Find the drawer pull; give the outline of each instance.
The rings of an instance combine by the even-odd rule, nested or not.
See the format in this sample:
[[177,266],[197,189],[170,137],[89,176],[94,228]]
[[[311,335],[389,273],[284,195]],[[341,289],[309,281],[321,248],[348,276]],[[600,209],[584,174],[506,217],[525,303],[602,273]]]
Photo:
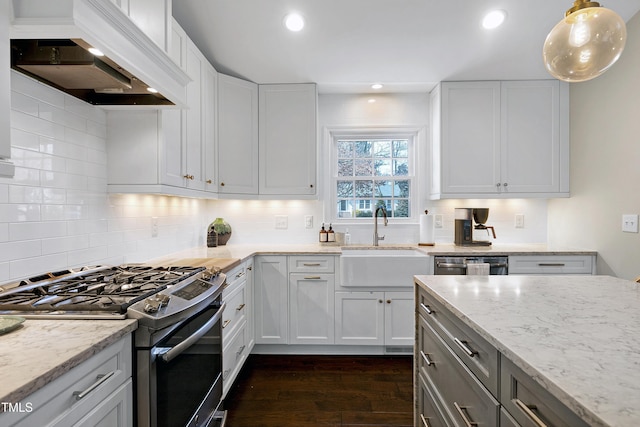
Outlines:
[[306,280],[319,280],[322,278],[319,276],[308,276],[303,278]]
[[420,303],[421,308],[428,314],[431,315],[433,313],[429,306],[424,304],[425,303]]
[[304,266],[309,267],[318,267],[322,265],[319,263],[303,263]]
[[422,413],[421,415],[420,413],[420,416],[422,423],[424,427],[430,427],[430,425],[427,420]]
[[471,350],[468,346],[466,341],[462,341],[457,338],[454,337],[454,341],[469,357],[473,357],[479,353],[476,351]]
[[421,349],[420,354],[422,358],[425,362],[427,366],[435,365],[435,363],[429,359],[429,358],[426,353],[424,353]]
[[466,411],[466,407],[463,407],[459,406],[457,402],[454,402],[454,406],[457,411],[463,420],[465,424],[466,427],[471,427],[476,426],[479,424],[475,422],[473,422],[469,419],[467,414]]
[[565,265],[565,263],[538,263],[538,266],[543,267],[564,267]]
[[245,275],[245,273],[246,272],[242,271],[238,273],[238,275],[237,273],[235,277],[236,279],[241,277]]
[[222,327],[223,329],[226,328],[231,321],[231,319],[227,319],[229,320],[224,321]]
[[238,350],[236,354],[236,357],[239,357],[243,352],[245,348],[245,345],[244,345],[242,346],[238,349]]
[[534,405],[528,405],[523,402],[519,399],[516,398],[511,401],[538,427],[547,427],[547,424],[542,421],[533,411],[538,408]]
[[239,305],[236,309],[236,311],[240,311],[244,308],[246,304],[242,303],[244,304]]
[[115,374],[115,371],[112,371],[111,373],[98,375],[95,382],[89,387],[83,391],[74,391],[73,394],[76,400],[80,400],[85,397],[95,389],[105,382]]

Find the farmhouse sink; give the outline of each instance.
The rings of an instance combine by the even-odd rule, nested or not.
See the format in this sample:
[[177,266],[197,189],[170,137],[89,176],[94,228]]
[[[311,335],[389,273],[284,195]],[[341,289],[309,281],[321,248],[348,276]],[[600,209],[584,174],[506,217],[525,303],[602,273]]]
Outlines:
[[412,275],[429,274],[429,255],[416,249],[377,248],[343,249],[340,259],[341,286],[346,287],[413,287]]

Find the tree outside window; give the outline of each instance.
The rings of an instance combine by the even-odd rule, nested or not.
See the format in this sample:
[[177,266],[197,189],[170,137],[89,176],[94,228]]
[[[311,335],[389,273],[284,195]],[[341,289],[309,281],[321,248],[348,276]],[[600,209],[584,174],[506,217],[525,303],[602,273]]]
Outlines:
[[373,139],[361,140],[339,139],[335,141],[337,157],[337,175],[336,180],[337,218],[351,218],[372,217],[377,207],[382,206],[387,210],[389,216],[396,218],[408,218],[410,214],[411,176],[409,168],[409,141],[405,139]]

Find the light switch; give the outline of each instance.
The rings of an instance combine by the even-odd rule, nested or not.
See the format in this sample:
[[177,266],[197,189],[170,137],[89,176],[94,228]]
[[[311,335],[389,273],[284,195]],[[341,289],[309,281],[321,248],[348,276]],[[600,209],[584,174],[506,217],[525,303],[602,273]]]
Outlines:
[[288,216],[286,215],[276,215],[275,218],[275,228],[278,229],[287,229],[288,227]]
[[638,214],[622,214],[622,231],[632,233],[638,233]]

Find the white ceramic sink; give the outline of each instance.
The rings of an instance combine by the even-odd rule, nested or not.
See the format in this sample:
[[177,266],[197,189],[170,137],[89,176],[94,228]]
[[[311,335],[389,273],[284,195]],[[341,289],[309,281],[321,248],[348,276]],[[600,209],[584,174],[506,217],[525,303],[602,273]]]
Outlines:
[[423,252],[413,249],[372,248],[370,249],[365,248],[361,249],[343,249],[340,260],[341,285],[345,287],[413,287],[412,275],[429,274],[429,256]]

